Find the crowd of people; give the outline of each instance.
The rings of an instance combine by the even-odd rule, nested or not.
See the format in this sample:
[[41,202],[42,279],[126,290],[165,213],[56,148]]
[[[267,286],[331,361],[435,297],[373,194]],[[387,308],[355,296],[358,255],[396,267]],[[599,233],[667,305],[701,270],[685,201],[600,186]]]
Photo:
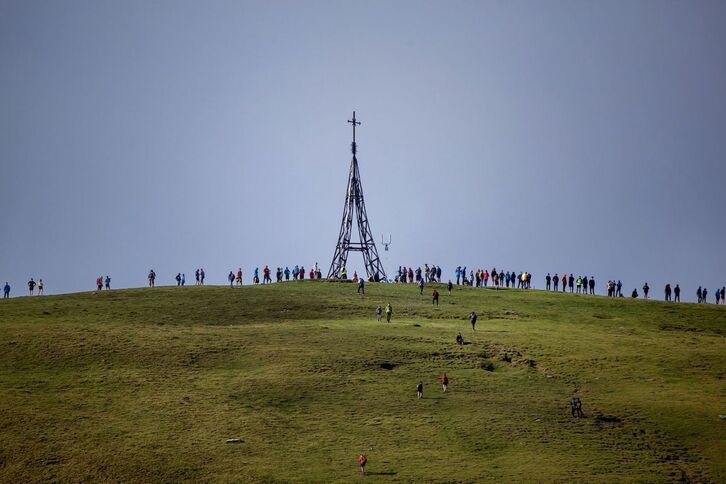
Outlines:
[[[533,275],[527,271],[518,272],[498,270],[494,268],[490,271],[485,269],[467,270],[467,266],[457,266],[453,274],[456,285],[482,287],[530,289],[532,286]],[[592,295],[596,295],[596,282],[593,276],[576,276],[564,273],[546,273],[544,287],[545,291],[558,291]],[[399,266],[393,282],[418,285],[420,294],[423,295],[425,283],[442,283],[442,268],[437,265],[424,264],[423,268]],[[317,262],[308,272],[303,265],[295,265],[291,270],[288,266],[275,269],[275,282],[296,281],[307,279],[322,279],[323,276]],[[622,280],[609,279],[604,285],[608,297],[624,297]],[[273,283],[271,267],[264,265],[261,281],[259,268],[254,269],[251,284],[269,284]],[[681,302],[681,289],[678,283],[674,285],[667,283],[664,289],[664,301]],[[27,284],[29,295],[44,295],[44,279],[36,280],[32,277]],[[229,271],[227,279],[231,287],[243,285],[243,271],[240,267],[235,271]],[[96,287],[98,291],[111,290],[111,277],[107,275],[96,277]],[[355,271],[351,280],[359,284],[358,293],[365,294],[364,280],[375,281],[375,277],[362,278]],[[699,286],[696,292],[697,303],[708,303],[708,297],[711,293],[705,287]],[[715,304],[726,305],[726,287],[714,290]],[[204,268],[194,270],[195,285],[204,285],[206,274]],[[186,275],[180,272],[175,275],[176,286],[186,286]],[[156,273],[152,268],[147,275],[148,287],[155,287]],[[643,298],[650,299],[650,285],[646,282],[641,288]],[[3,299],[10,298],[11,286],[7,281],[3,287]],[[432,295],[432,305],[437,306],[439,302],[439,292],[434,288]],[[344,266],[341,270],[341,280],[348,280],[347,270]],[[639,298],[640,294],[635,287],[630,294],[631,298]],[[453,287],[453,282],[449,280],[447,286],[449,294]]]
[[393,282],[400,283],[418,283],[422,282],[429,283],[441,282],[442,272],[441,267],[433,264],[430,267],[428,264],[424,264],[424,268],[419,267],[415,269],[411,267],[399,266]]

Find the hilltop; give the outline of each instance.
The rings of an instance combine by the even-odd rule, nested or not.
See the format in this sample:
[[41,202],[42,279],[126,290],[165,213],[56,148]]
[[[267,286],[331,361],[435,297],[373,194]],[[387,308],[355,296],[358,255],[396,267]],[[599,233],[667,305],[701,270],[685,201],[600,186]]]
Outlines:
[[[432,308],[428,287],[422,298],[413,285],[369,284],[361,298],[352,284],[308,281],[252,287],[165,287],[13,299],[0,302],[0,481],[245,481],[254,480],[349,481],[357,478],[356,456],[368,454],[370,479],[400,481],[672,481],[726,481],[725,399],[726,357],[726,308],[710,305],[680,304],[532,291],[456,288],[450,296],[441,285],[441,307]],[[391,324],[376,322],[375,306],[391,302],[395,313]],[[568,403],[573,394],[582,397],[586,419],[571,418]],[[443,394],[436,380],[445,371],[451,380],[449,393]],[[474,309],[480,316],[474,333],[466,316]],[[424,400],[416,401],[415,384],[424,382]],[[453,340],[460,330],[468,344],[459,347]]]

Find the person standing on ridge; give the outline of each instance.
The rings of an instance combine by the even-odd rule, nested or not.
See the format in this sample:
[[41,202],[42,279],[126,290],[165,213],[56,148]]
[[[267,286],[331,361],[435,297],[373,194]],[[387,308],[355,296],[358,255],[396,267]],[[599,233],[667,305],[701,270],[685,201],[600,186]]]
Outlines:
[[700,303],[702,302],[702,288],[703,287],[699,286],[696,293],[697,297],[697,302]]
[[556,293],[559,289],[558,287],[559,281],[559,277],[556,272],[555,274],[552,278],[553,285],[553,289]]
[[570,274],[569,277],[568,281],[569,285],[570,293],[573,293],[574,289],[575,278],[574,278],[573,274]]
[[702,302],[705,304],[707,304],[707,295],[708,293],[707,288],[703,288],[702,295]]
[[674,289],[674,298],[675,296],[674,302],[680,302],[680,288],[678,284],[677,283]]
[[[551,290],[551,286],[552,278],[550,275],[550,273],[547,273],[546,278],[546,290],[549,291]],[[555,286],[556,288],[556,284],[555,282]],[[507,283],[509,282],[508,280]]]
[[230,271],[228,275],[228,279],[230,286],[230,288],[233,288],[234,286],[235,275],[234,275],[233,271]]
[[649,286],[647,282],[646,282],[643,287],[644,299],[648,299]]
[[618,280],[616,287],[616,296],[618,297],[622,297],[622,284],[621,280]]
[[290,270],[288,266],[286,266],[284,272],[285,280],[288,281],[289,281],[290,275]]
[[32,277],[28,283],[29,293],[32,297],[36,284],[36,283]]
[[241,286],[242,284],[242,280],[243,274],[241,268],[238,268],[238,270],[236,276],[236,281],[237,285]]
[[3,298],[6,299],[10,297],[10,294],[11,288],[8,282],[6,282],[3,289]]
[[181,273],[178,273],[175,277],[176,283],[177,281],[177,286],[181,286]]
[[200,285],[200,273],[199,269],[196,269],[195,272],[195,276],[196,280],[195,285],[198,286]]
[[593,276],[591,276],[589,280],[589,284],[590,294],[593,295],[595,294],[595,280]]
[[181,285],[184,286],[185,286],[185,275],[183,272],[182,277]]
[[110,290],[111,279],[109,275],[107,275],[104,281],[105,283],[105,288],[106,290]]
[[102,276],[98,276],[96,280],[97,291],[102,291],[103,285],[103,280]]
[[665,301],[671,301],[671,286],[670,284],[666,284],[665,289]]
[[43,295],[44,285],[42,278],[38,280],[38,296]]
[[203,268],[200,268],[200,285],[204,285],[205,276],[205,272]]
[[389,302],[386,306],[385,310],[386,318],[387,322],[390,323],[392,315],[392,308],[390,303]]

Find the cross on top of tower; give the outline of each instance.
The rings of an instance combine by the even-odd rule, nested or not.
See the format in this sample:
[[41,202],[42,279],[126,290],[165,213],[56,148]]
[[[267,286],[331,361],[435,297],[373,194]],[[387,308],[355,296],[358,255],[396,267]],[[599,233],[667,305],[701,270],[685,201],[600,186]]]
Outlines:
[[353,141],[351,145],[352,154],[356,155],[357,149],[355,133],[356,126],[362,125],[361,124],[361,122],[357,121],[355,112],[354,110],[352,120],[348,120],[348,123],[351,123],[353,128]]

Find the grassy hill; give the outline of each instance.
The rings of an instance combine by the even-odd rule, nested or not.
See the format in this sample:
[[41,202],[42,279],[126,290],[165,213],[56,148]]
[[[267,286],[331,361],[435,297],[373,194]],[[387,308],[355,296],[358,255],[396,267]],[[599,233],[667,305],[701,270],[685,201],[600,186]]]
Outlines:
[[[432,309],[428,287],[423,298],[413,286],[370,284],[361,298],[352,284],[307,281],[245,288],[203,287],[140,289],[16,299],[0,301],[0,481],[253,481],[471,481],[726,481],[726,422],[718,417],[726,412],[726,308],[711,305],[677,304],[529,291],[456,288],[450,297],[441,286],[441,306]],[[582,398],[586,419],[571,418],[567,402],[574,393]],[[390,302],[394,308],[393,323],[376,322],[374,307]],[[356,458],[361,451],[368,455],[370,476],[362,478],[357,475]],[[471,330],[466,316],[474,309],[480,316],[476,333]],[[445,371],[452,380],[445,395],[436,380]],[[415,384],[424,382],[424,400],[416,400]],[[453,339],[460,330],[469,344],[457,346]],[[226,444],[228,438],[242,438],[239,444]]]

